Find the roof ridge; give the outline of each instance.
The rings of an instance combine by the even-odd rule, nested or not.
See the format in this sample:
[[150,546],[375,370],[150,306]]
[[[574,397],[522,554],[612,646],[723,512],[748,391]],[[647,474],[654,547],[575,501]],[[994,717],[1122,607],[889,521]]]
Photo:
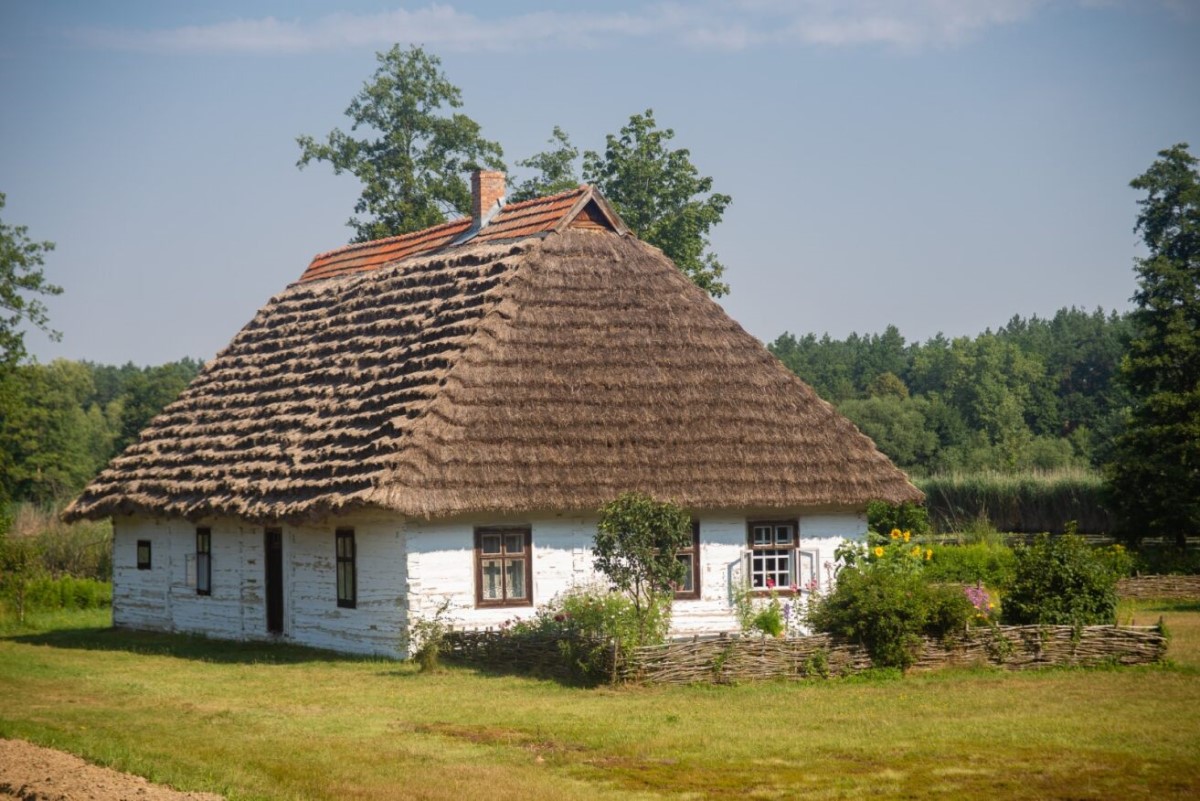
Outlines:
[[[375,269],[412,257],[445,251],[479,239],[519,238],[549,230],[578,205],[572,199],[596,196],[598,192],[592,184],[581,184],[575,188],[554,194],[503,205],[485,226],[479,227],[471,237],[462,238],[474,225],[472,217],[462,217],[419,230],[365,242],[353,243],[315,255],[296,283],[332,278]],[[530,224],[521,226],[514,223],[526,218]]]
[[469,218],[464,216],[445,221],[436,225],[387,237],[359,242],[350,243],[318,253],[311,258],[312,262],[342,254],[349,253],[359,250],[377,247],[381,245],[395,243],[444,228],[449,228],[460,224]]
[[[397,242],[461,224],[472,219],[467,215],[463,215],[432,226],[387,237],[359,242],[354,242],[318,253],[311,258],[313,262],[330,257],[363,249]],[[582,190],[594,188],[593,184],[581,183],[576,187],[550,195],[540,196],[526,200],[504,204],[500,211],[505,212],[518,211],[537,204],[554,201],[579,192]]]

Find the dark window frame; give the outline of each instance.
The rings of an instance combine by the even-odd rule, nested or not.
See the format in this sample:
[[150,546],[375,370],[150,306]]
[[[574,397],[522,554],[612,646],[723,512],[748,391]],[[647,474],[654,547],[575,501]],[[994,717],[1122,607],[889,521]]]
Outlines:
[[[335,578],[337,601],[337,607],[342,608],[354,609],[357,605],[357,579],[356,558],[357,554],[355,532],[353,528],[337,528],[335,532]],[[349,589],[345,587],[344,576],[348,576]]]
[[[152,540],[138,539],[136,547],[136,564],[138,570],[148,570],[152,569]],[[145,557],[143,560],[143,547]]]
[[[791,588],[798,576],[798,560],[800,537],[799,520],[794,519],[768,519],[747,521],[747,547],[749,558],[746,580],[751,593],[758,595],[768,595],[773,591],[780,595],[795,595]],[[761,587],[754,584],[755,574],[753,566],[756,552],[762,553],[768,551],[784,551],[788,562],[788,581],[784,583],[777,582],[773,588],[766,586],[766,580],[771,576],[765,576]],[[755,544],[755,527],[770,526],[772,531],[772,542],[768,544]],[[776,528],[787,525],[791,530],[790,542],[782,543],[776,542],[777,535]],[[764,572],[779,574],[778,570]],[[776,555],[768,558],[780,558]]]
[[691,546],[679,549],[677,555],[681,557],[690,557],[692,586],[692,590],[677,590],[673,596],[675,600],[699,600],[701,595],[700,540],[700,520],[692,520],[692,531]]
[[212,575],[211,528],[207,527],[197,527],[196,532],[196,593],[200,596],[210,596],[212,588]]
[[[476,606],[480,608],[513,607],[533,606],[533,577],[532,528],[528,526],[488,526],[475,528],[474,555],[474,566],[476,593]],[[483,569],[485,558],[483,551],[483,537],[488,536],[499,535],[501,544],[501,551],[496,555],[488,554],[487,557],[499,558],[502,564],[506,561],[515,561],[517,557],[508,553],[506,546],[506,535],[521,534],[523,538],[523,549],[520,557],[524,563],[524,598],[508,598],[507,586],[502,590],[504,597],[497,599],[484,599],[484,578]],[[501,575],[506,575],[502,566]]]

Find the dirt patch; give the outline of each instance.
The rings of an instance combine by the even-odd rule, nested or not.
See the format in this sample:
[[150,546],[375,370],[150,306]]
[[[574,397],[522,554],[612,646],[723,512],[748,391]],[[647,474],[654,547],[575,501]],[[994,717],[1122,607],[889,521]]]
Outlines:
[[122,801],[126,799],[141,801],[223,801],[221,796],[209,793],[179,792],[162,785],[152,784],[144,778],[91,764],[73,755],[18,740],[0,739],[0,799],[18,799],[22,801]]

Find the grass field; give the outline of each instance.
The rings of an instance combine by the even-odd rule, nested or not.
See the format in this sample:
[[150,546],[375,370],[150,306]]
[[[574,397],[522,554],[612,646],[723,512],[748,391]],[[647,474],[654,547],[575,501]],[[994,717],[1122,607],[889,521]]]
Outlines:
[[52,746],[183,789],[216,791],[235,799],[623,799],[650,798],[784,799],[883,798],[1130,799],[1197,798],[1200,784],[1200,605],[1123,607],[1121,621],[1148,625],[1163,615],[1173,636],[1170,666],[1009,674],[980,670],[794,684],[771,683],[733,687],[579,689],[539,680],[481,675],[465,669],[418,675],[408,664],[342,657],[298,648],[219,643],[184,637],[112,631],[102,612],[76,612],[0,634],[0,735]]

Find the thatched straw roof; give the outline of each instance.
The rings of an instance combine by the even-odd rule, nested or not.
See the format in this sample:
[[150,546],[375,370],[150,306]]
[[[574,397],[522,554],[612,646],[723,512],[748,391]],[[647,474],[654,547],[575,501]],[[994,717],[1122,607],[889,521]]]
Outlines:
[[738,509],[861,508],[869,499],[918,500],[922,495],[857,429],[783,366],[657,250],[630,236],[595,191],[583,186],[553,218],[537,220],[525,212],[558,205],[572,193],[508,207],[507,236],[483,229],[467,242],[370,264],[382,249],[395,252],[398,238],[319,255],[301,280],[271,300],[214,360],[67,509],[68,518],[96,518],[126,513],[188,517],[227,515],[258,521],[319,517],[362,506],[428,518],[468,512],[594,510],[623,490],[641,490],[697,510]]

